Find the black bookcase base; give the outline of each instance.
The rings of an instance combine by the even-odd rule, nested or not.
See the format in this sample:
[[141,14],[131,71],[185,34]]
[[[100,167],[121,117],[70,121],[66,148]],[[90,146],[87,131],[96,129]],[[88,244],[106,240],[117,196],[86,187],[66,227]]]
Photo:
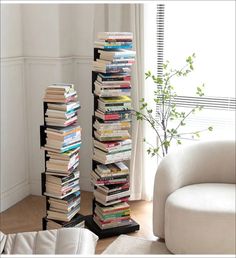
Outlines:
[[46,217],[43,217],[42,220],[42,230],[46,230],[47,228],[47,222]]
[[137,231],[141,228],[140,227],[138,223],[136,223],[132,218],[132,224],[126,226],[122,226],[109,229],[100,229],[94,221],[93,219],[93,215],[87,215],[85,219],[85,223],[86,227],[99,237],[99,239],[110,237],[122,234],[125,234]]

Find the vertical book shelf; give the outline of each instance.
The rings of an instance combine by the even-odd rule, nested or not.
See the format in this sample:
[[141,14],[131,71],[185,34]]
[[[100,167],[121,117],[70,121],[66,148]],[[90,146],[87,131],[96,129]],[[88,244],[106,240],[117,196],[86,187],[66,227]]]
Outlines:
[[92,92],[94,96],[94,116],[92,117],[93,131],[93,154],[91,180],[94,190],[94,195],[92,207],[92,215],[86,216],[86,226],[100,238],[104,238],[132,232],[139,230],[139,224],[134,221],[131,217],[131,212],[128,200],[130,196],[129,171],[129,161],[131,157],[132,142],[130,133],[131,127],[132,106],[131,93],[131,68],[135,58],[135,51],[132,51],[132,33],[126,32],[104,32],[98,34],[98,41],[95,41],[93,69],[92,74]]
[[44,124],[40,128],[40,143],[41,147],[44,151],[44,162],[45,171],[41,175],[41,181],[42,195],[46,196],[46,215],[42,220],[42,226],[43,230],[50,229],[55,229],[63,227],[85,227],[85,219],[83,215],[79,214],[80,206],[80,188],[79,181],[80,173],[78,169],[79,161],[79,152],[81,145],[81,128],[77,122],[78,118],[77,112],[80,107],[77,94],[73,84],[61,83],[55,83],[46,88],[43,104]]

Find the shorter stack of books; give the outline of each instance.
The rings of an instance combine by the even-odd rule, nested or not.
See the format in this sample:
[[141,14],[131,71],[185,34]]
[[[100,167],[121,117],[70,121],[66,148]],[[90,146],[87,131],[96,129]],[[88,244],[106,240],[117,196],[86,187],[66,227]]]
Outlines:
[[[80,107],[80,105],[78,101],[77,100],[77,95],[73,84],[54,84],[47,87],[44,98],[45,103],[46,102],[50,102],[47,109],[45,116],[46,125],[52,126],[56,126],[65,127],[77,121],[77,111]],[[60,102],[59,106],[58,102]]]
[[44,99],[45,105],[45,126],[44,131],[45,139],[45,143],[43,147],[46,152],[45,172],[43,176],[45,185],[43,187],[43,192],[47,199],[47,215],[46,219],[47,223],[47,228],[52,228],[67,227],[84,224],[84,219],[80,220],[83,216],[78,214],[80,207],[80,187],[79,182],[80,172],[78,171],[79,159],[79,152],[81,144],[81,128],[77,123],[77,112],[80,107],[75,89],[73,84],[64,84],[61,83],[48,86],[46,90]]

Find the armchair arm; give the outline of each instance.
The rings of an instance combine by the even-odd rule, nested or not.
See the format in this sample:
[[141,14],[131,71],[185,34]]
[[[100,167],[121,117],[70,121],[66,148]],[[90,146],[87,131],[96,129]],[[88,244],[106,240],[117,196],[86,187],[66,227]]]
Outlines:
[[168,154],[162,161],[159,166],[155,177],[153,201],[153,230],[155,235],[161,238],[165,238],[164,230],[165,204],[168,196],[176,190],[187,185],[203,183],[236,183],[235,164],[235,141],[214,141],[210,142],[198,143],[178,149],[178,151]]

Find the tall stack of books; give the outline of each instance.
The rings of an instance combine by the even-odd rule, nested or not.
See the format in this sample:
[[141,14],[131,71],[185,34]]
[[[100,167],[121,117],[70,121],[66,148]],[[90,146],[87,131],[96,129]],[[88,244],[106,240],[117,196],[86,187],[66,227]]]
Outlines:
[[[93,90],[94,96],[93,139],[93,170],[91,174],[91,180],[94,187],[94,197],[93,214],[92,219],[100,230],[105,230],[114,229],[112,233],[104,234],[110,236],[120,231],[116,230],[135,223],[131,218],[130,207],[127,202],[130,196],[129,183],[129,170],[127,163],[131,157],[132,142],[130,133],[131,123],[132,102],[131,97],[131,67],[135,60],[135,51],[131,51],[133,35],[129,32],[104,32],[98,34],[98,39],[95,43],[93,69]],[[129,233],[139,229],[139,225],[135,224],[133,228],[130,226]],[[89,228],[101,237],[103,237],[102,232],[101,234],[92,226]],[[124,230],[119,232],[125,233]]]
[[63,227],[80,227],[84,226],[84,217],[78,213],[80,209],[80,188],[79,181],[80,173],[78,169],[79,161],[79,152],[81,144],[81,128],[77,122],[77,112],[80,107],[80,104],[73,84],[56,83],[48,86],[45,92],[44,101],[44,126],[41,127],[41,144],[45,152],[45,171],[42,175],[42,191],[46,198],[47,215],[43,220],[43,229],[53,229]]

